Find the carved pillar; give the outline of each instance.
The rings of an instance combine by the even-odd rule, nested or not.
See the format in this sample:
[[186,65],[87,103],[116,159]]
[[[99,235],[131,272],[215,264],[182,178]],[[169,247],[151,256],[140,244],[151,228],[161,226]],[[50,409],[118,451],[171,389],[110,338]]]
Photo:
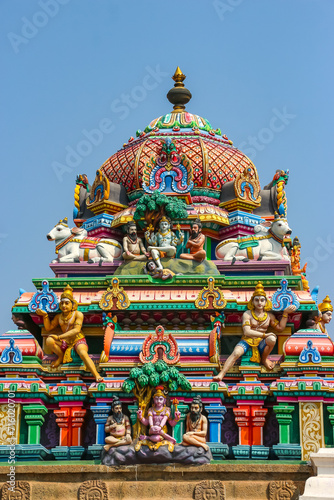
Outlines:
[[56,417],[56,421],[60,429],[60,446],[81,446],[82,439],[81,430],[84,421],[84,417],[86,413],[86,409],[84,409],[80,406],[76,406],[72,407],[63,407],[54,411]]
[[224,420],[224,416],[226,412],[226,407],[221,405],[220,403],[212,403],[209,405],[205,406],[205,410],[206,410],[208,414],[209,428],[209,441],[216,443],[221,443],[221,427]]
[[256,406],[251,406],[252,428],[252,440],[251,445],[263,445],[263,427],[265,423],[265,418],[268,412],[268,409],[263,408]]
[[273,407],[279,426],[279,444],[290,444],[291,440],[291,432],[292,414],[294,410],[294,406],[290,406],[283,404]]
[[73,407],[75,408],[71,408],[71,423],[72,429],[71,442],[70,446],[81,446],[82,444],[82,433],[81,433],[83,422],[84,424],[84,418],[87,410],[80,407]]
[[44,417],[48,412],[47,408],[43,405],[37,404],[30,404],[32,405],[23,406],[23,410],[25,414],[25,419],[28,426],[28,444],[40,444],[40,431],[42,426],[44,422]]
[[243,406],[236,408],[232,408],[235,415],[235,421],[238,426],[239,430],[239,445],[251,445],[252,438],[252,434],[250,424],[250,406],[243,405]]
[[310,453],[317,451],[325,446],[324,439],[323,405],[323,402],[313,401],[304,401],[299,403],[301,430],[300,434],[302,451],[302,460],[310,460]]
[[70,430],[69,426],[70,414],[70,408],[68,408],[62,407],[64,408],[54,410],[54,414],[56,415],[56,422],[60,428],[60,436],[59,445],[62,446],[70,446]]
[[128,405],[128,409],[130,413],[130,420],[132,427],[136,424],[137,420],[138,403],[136,403],[132,405]]
[[180,420],[178,422],[173,429],[173,437],[176,439],[177,443],[181,443],[183,439],[183,435],[186,431],[185,426],[185,422],[187,414],[189,408],[188,405],[182,404],[178,404],[178,410],[181,414]]
[[105,429],[104,431],[105,426],[111,406],[104,403],[98,403],[97,406],[91,406],[90,408],[93,414],[93,417],[96,424],[96,444],[105,445]]
[[263,428],[268,410],[263,408],[258,403],[257,405],[251,404],[244,405],[238,404],[238,407],[233,409],[235,416],[235,420],[239,428],[239,445],[263,445]]

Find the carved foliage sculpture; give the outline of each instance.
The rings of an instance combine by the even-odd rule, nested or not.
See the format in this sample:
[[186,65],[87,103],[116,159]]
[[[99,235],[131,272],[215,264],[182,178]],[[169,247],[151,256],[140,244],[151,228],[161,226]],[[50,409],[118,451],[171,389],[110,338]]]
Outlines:
[[29,312],[35,312],[39,308],[49,313],[56,312],[59,308],[59,303],[57,297],[53,291],[54,290],[49,290],[49,284],[47,280],[42,280],[42,290],[35,293],[32,298],[28,306]]
[[209,481],[202,481],[195,486],[194,493],[194,500],[225,500],[225,485],[220,481],[216,481],[213,480]]
[[235,193],[238,198],[242,200],[255,207],[260,206],[261,202],[260,189],[260,185],[258,176],[257,172],[255,168],[250,166],[245,168],[245,170],[237,175],[234,184]]
[[155,363],[159,358],[159,351],[161,348],[161,357],[168,365],[172,365],[177,363],[180,358],[180,354],[178,350],[178,346],[176,341],[172,334],[165,334],[164,328],[160,325],[156,329],[154,334],[150,333],[146,338],[143,344],[142,349],[139,355],[140,360],[142,363],[146,363],[150,362]]
[[302,456],[302,460],[309,460],[310,453],[317,452],[320,448],[324,446],[323,427],[323,411],[321,402],[300,402],[300,414],[301,436]]
[[78,493],[78,500],[108,500],[108,493],[106,483],[102,481],[98,480],[91,480],[89,481],[85,481],[80,487]]
[[143,188],[146,193],[152,193],[157,190],[161,192],[182,194],[187,193],[193,188],[193,173],[191,163],[185,154],[182,154],[181,150],[177,143],[168,137],[162,143],[161,148],[156,157],[152,157],[149,163],[146,164],[143,174],[143,180],[142,184]]
[[109,182],[105,175],[100,171],[102,170],[97,170],[95,179],[92,186],[88,197],[86,201],[88,207],[93,205],[93,204],[104,200],[108,200],[109,196],[110,188]]
[[4,484],[1,490],[1,499],[4,500],[31,500],[31,488],[29,482],[25,481],[15,481],[14,491],[11,490],[12,486],[8,483]]
[[281,311],[292,305],[298,309],[300,305],[296,295],[288,286],[288,282],[285,278],[280,281],[281,288],[276,291],[273,295],[271,300],[272,300],[273,311]]
[[114,309],[114,300],[112,299],[117,299],[116,304],[117,309],[127,309],[130,305],[130,301],[127,294],[122,287],[119,286],[119,282],[118,278],[112,278],[112,288],[108,287],[106,292],[104,292],[99,302],[99,306],[102,310],[107,311]]
[[[195,304],[196,308],[201,309],[215,308],[216,309],[223,309],[226,305],[226,301],[224,297],[223,292],[217,287],[215,287],[215,279],[212,277],[208,277],[208,287],[204,287],[199,293],[197,299],[196,297]],[[210,298],[212,299],[211,304],[213,305],[210,305]]]
[[292,481],[271,481],[269,484],[269,500],[296,500],[299,496],[299,491]]

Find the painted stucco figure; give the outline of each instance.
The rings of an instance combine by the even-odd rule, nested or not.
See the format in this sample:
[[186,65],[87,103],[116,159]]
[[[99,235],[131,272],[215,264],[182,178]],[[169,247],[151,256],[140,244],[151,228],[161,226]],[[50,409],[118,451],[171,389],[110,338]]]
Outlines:
[[282,318],[279,322],[273,314],[269,312],[272,308],[271,302],[267,297],[265,291],[261,282],[259,282],[248,304],[248,310],[243,314],[242,323],[243,336],[234,349],[232,353],[227,359],[221,371],[213,380],[221,381],[238,359],[250,349],[252,349],[252,356],[249,361],[260,363],[269,370],[273,369],[274,365],[268,358],[276,343],[277,338],[275,334],[267,331],[270,326],[277,332],[282,332],[287,324],[288,315],[296,310],[296,306],[288,306],[283,312]]
[[57,258],[52,261],[52,263],[74,263],[84,261],[91,263],[104,262],[112,262],[116,259],[120,259],[122,252],[122,245],[115,240],[104,238],[91,238],[87,236],[87,231],[82,228],[70,228],[67,223],[67,217],[57,223],[46,236],[49,241],[55,241]]
[[36,313],[43,317],[44,329],[49,332],[58,327],[62,330],[62,335],[57,335],[51,334],[46,339],[46,344],[49,349],[58,356],[57,360],[51,365],[54,369],[63,363],[68,363],[72,361],[71,353],[72,347],[82,360],[87,368],[94,376],[97,382],[104,380],[98,373],[94,364],[88,354],[88,346],[82,331],[82,326],[84,317],[82,313],[77,310],[78,303],[73,297],[73,290],[68,284],[62,293],[59,307],[62,313],[56,315],[51,321],[49,317],[48,313],[41,309],[37,309]]
[[322,332],[327,334],[328,336],[328,332],[326,327],[330,322],[332,319],[333,311],[333,307],[331,303],[331,301],[328,295],[327,295],[323,301],[318,307],[320,313],[318,317],[316,319],[316,328]]
[[206,443],[206,438],[207,434],[208,426],[207,418],[202,414],[202,408],[203,406],[200,397],[196,397],[192,400],[190,411],[187,416],[186,421],[186,432],[183,436],[183,440],[181,444],[185,446],[192,446],[203,447],[206,451],[210,448]]
[[124,260],[129,261],[129,260],[138,261],[146,261],[150,254],[146,250],[142,239],[138,237],[137,232],[137,227],[135,222],[128,222],[126,229],[126,235],[123,239],[123,247],[124,251],[122,255]]
[[283,243],[284,237],[292,232],[286,219],[276,216],[269,229],[261,225],[255,226],[255,235],[253,236],[238,238],[232,238],[221,242],[217,245],[216,252],[217,259],[234,262],[236,261],[263,260],[290,260],[288,252]]
[[191,226],[191,233],[186,245],[186,248],[189,249],[189,253],[183,253],[180,255],[180,259],[193,260],[201,262],[206,259],[206,251],[204,250],[205,238],[204,234],[202,232],[202,224],[200,220],[196,219]]
[[122,409],[122,404],[118,397],[114,397],[110,412],[105,426],[105,431],[107,435],[105,439],[106,444],[103,448],[107,451],[112,447],[117,447],[121,446],[128,445],[132,442],[131,431],[131,426],[129,418],[123,414]]
[[147,435],[140,435],[140,441],[150,441],[154,443],[157,443],[165,441],[175,444],[176,440],[167,433],[167,421],[173,428],[181,417],[181,412],[175,411],[174,419],[171,418],[171,409],[166,404],[166,398],[162,387],[157,387],[153,397],[153,405],[148,411],[147,418],[144,417],[140,408],[137,412],[138,418],[144,425],[149,427]]
[[166,269],[158,269],[157,265],[153,260],[149,260],[146,264],[145,268],[144,269],[144,273],[149,275],[156,279],[160,279],[164,281],[168,279],[170,279],[176,274],[171,271],[172,270]]
[[157,266],[157,269],[163,269],[160,258],[167,257],[171,258],[175,257],[178,245],[182,244],[184,237],[184,233],[180,229],[178,230],[179,236],[178,238],[171,228],[172,227],[171,220],[165,216],[160,219],[159,226],[159,230],[155,233],[151,232],[151,228],[148,228],[145,233],[145,237],[148,245],[148,251],[152,257]]

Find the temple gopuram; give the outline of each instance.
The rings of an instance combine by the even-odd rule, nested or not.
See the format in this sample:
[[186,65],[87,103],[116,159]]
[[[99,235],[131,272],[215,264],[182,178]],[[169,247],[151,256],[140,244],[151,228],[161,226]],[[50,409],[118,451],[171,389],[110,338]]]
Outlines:
[[167,93],[169,112],[151,121],[98,168],[94,179],[78,172],[75,184],[73,222],[59,209],[59,222],[50,220],[50,257],[50,276],[32,279],[31,291],[21,291],[11,310],[15,329],[0,333],[0,421],[1,499],[40,499],[95,500],[144,498],[187,499],[294,499],[304,492],[305,481],[312,473],[309,454],[334,445],[334,348],[329,329],[333,308],[330,298],[307,281],[306,264],[302,263],[298,228],[289,228],[287,189],[289,170],[272,172],[261,183],[255,166],[219,128],[213,128],[208,120],[185,110],[192,96],[184,84],[185,76],[178,67],[173,77],[174,85]]

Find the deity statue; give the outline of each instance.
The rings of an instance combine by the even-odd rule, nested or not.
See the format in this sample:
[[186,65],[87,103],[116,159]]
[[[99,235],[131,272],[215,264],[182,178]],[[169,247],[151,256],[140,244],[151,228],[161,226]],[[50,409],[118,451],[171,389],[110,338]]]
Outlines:
[[186,432],[183,436],[183,441],[181,444],[185,446],[190,446],[203,447],[206,451],[210,448],[206,443],[206,438],[208,426],[207,418],[202,414],[202,407],[203,407],[201,399],[199,397],[195,397],[192,401],[190,411],[187,416],[186,421]]
[[307,263],[304,264],[303,268],[301,268],[300,260],[301,246],[298,237],[295,237],[293,241],[292,247],[290,251],[291,261],[291,270],[293,275],[301,276],[302,280],[303,290],[308,291],[309,289],[309,283],[306,277],[306,273]]
[[57,360],[50,366],[56,368],[63,363],[72,362],[71,351],[73,347],[86,366],[95,378],[98,383],[104,379],[98,373],[94,364],[88,354],[88,346],[82,331],[82,326],[84,317],[82,313],[77,310],[78,303],[73,297],[73,290],[68,284],[62,293],[59,306],[61,313],[56,315],[50,322],[50,320],[47,312],[41,309],[37,309],[36,313],[43,318],[44,327],[47,332],[51,331],[59,326],[62,331],[62,335],[49,335],[46,339],[46,344],[50,349],[54,353],[58,356]]
[[144,245],[142,239],[138,237],[136,223],[132,221],[127,224],[126,231],[126,235],[123,239],[123,245],[124,251],[122,255],[124,260],[127,261],[131,260],[136,261],[146,261],[150,254],[146,250]]
[[144,274],[148,274],[154,278],[163,280],[164,281],[171,278],[176,274],[171,271],[172,270],[166,269],[158,269],[157,264],[152,260],[148,260],[144,268]]
[[150,445],[148,442],[165,444],[172,443],[173,446],[176,442],[176,441],[173,437],[167,434],[167,421],[173,428],[179,420],[181,415],[177,409],[175,412],[174,419],[171,419],[171,412],[170,408],[166,406],[166,397],[163,391],[163,387],[159,386],[158,385],[153,396],[153,406],[148,411],[148,418],[143,417],[142,411],[140,408],[137,412],[138,418],[145,426],[149,426],[149,430],[148,435],[140,435],[140,441],[144,444]]
[[184,238],[184,233],[178,228],[179,236],[178,238],[171,228],[172,224],[170,219],[164,216],[159,220],[159,230],[155,233],[151,232],[152,226],[147,229],[145,236],[148,246],[148,251],[157,265],[158,270],[164,269],[159,258],[166,257],[173,258],[176,254],[177,246],[183,242]]
[[327,295],[323,301],[318,307],[320,314],[316,319],[316,328],[322,332],[328,335],[326,325],[329,324],[332,318],[333,308],[331,301],[328,295]]
[[205,243],[205,237],[202,233],[202,224],[200,220],[196,219],[191,226],[191,234],[187,242],[186,247],[188,249],[190,249],[190,253],[183,253],[180,255],[180,259],[193,260],[201,262],[206,259],[206,252],[203,248]]
[[104,448],[107,452],[111,447],[117,447],[127,445],[132,442],[130,421],[128,417],[122,413],[122,404],[118,397],[114,397],[110,412],[105,426],[105,432],[110,435],[105,438],[106,446],[105,444]]
[[265,291],[261,282],[259,282],[248,304],[248,310],[243,314],[242,323],[243,335],[231,354],[226,361],[223,368],[218,375],[212,378],[217,381],[221,381],[229,369],[234,365],[238,358],[245,354],[250,347],[252,350],[252,356],[249,361],[261,363],[269,370],[274,369],[274,364],[267,359],[276,343],[277,338],[275,334],[267,331],[270,326],[277,332],[282,332],[287,325],[288,314],[296,311],[296,306],[291,305],[284,309],[282,317],[280,321],[275,318],[274,314],[267,312],[272,309],[272,303],[267,297]]

